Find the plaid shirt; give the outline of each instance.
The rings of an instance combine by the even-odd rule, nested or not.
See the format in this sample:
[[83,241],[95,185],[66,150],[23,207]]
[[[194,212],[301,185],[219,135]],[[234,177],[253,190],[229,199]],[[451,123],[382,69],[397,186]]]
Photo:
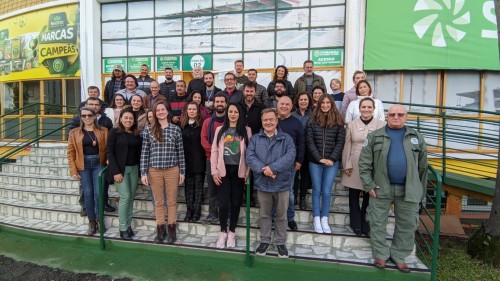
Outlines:
[[141,175],[143,176],[147,175],[149,167],[160,169],[165,169],[179,165],[180,171],[180,175],[185,175],[185,165],[184,152],[181,129],[173,124],[169,124],[167,128],[163,129],[163,134],[164,142],[158,142],[155,138],[149,125],[145,127],[142,133],[142,140],[143,138],[141,153],[140,165]]

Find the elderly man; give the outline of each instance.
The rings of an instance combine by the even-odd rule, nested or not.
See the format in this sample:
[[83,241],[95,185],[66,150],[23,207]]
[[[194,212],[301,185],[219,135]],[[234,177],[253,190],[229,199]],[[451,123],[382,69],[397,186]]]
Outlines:
[[324,89],[327,89],[324,81],[323,77],[319,75],[314,73],[314,63],[310,60],[306,60],[303,64],[304,74],[298,78],[295,82],[294,87],[296,93],[299,93],[305,91],[312,96],[313,88],[316,86],[320,86]]
[[224,75],[224,81],[226,88],[222,91],[221,92],[225,93],[228,97],[229,103],[241,103],[243,100],[243,92],[240,90],[236,88],[236,78],[235,74],[229,72]]
[[288,258],[288,251],[285,244],[286,240],[287,211],[289,200],[289,195],[292,179],[291,174],[294,168],[296,152],[293,139],[287,134],[277,128],[278,122],[278,116],[275,110],[270,108],[265,108],[262,112],[261,116],[263,129],[257,134],[250,139],[246,156],[247,162],[253,172],[254,186],[257,191],[257,195],[260,206],[260,219],[261,243],[254,252],[258,255],[266,255],[271,242],[272,212],[273,204],[276,208],[275,237],[275,242],[278,252],[280,258]]
[[[419,204],[424,197],[427,178],[427,157],[425,141],[420,133],[405,125],[408,113],[403,105],[392,105],[388,112],[387,125],[369,134],[364,143],[359,161],[360,177],[365,190],[370,196],[370,203],[367,212],[367,217],[371,230],[371,243],[373,248],[374,266],[378,268],[385,268],[386,262],[389,258],[395,263],[398,270],[407,273],[411,271],[405,262],[405,258],[410,255],[414,247],[414,237],[418,224],[418,216]],[[391,247],[386,244],[386,228],[390,205],[395,203],[395,212],[396,226]]]
[[144,97],[144,106],[148,109],[153,109],[154,104],[157,102],[161,101],[166,103],[167,101],[166,97],[165,97],[160,94],[160,85],[157,81],[153,80],[150,84],[150,94]]
[[200,66],[196,66],[193,70],[192,75],[193,75],[193,79],[188,83],[187,94],[189,95],[194,91],[198,91],[202,92],[206,87],[203,77],[203,71],[201,67]]

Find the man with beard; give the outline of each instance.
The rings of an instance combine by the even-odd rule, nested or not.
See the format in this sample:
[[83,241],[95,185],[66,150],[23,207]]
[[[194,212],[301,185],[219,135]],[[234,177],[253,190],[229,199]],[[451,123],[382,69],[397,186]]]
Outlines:
[[303,64],[304,74],[297,79],[294,85],[295,93],[299,93],[304,91],[311,95],[315,86],[320,86],[324,89],[327,89],[324,81],[323,77],[319,75],[314,73],[314,66],[312,60],[306,60]]
[[285,82],[282,80],[276,80],[274,89],[275,91],[275,95],[270,98],[268,103],[267,106],[268,107],[277,109],[278,102],[285,94],[286,89],[285,86]]
[[279,118],[278,122],[278,126],[283,132],[288,134],[292,137],[296,151],[296,155],[294,164],[294,168],[291,173],[289,199],[289,203],[287,213],[288,227],[293,231],[299,230],[295,221],[294,222],[295,212],[294,180],[296,171],[300,170],[301,167],[304,160],[305,150],[305,131],[300,120],[290,114],[293,108],[293,103],[289,96],[284,96],[278,100],[278,114]]
[[111,80],[107,81],[107,82],[104,89],[104,101],[109,104],[110,104],[111,101],[115,93],[121,89],[125,89],[125,80],[124,78],[126,74],[123,70],[123,69],[122,65],[115,65],[112,75],[112,76]]
[[174,96],[176,93],[176,81],[173,80],[173,72],[172,68],[167,67],[166,69],[165,67],[165,78],[166,80],[160,84],[160,91],[161,95],[165,97],[169,100],[169,97]]
[[144,91],[147,95],[151,94],[151,89],[150,91],[151,82],[155,80],[150,76],[149,75],[149,69],[148,65],[142,63],[140,71],[140,75],[141,76],[137,77],[138,83],[137,89]]
[[207,217],[203,223],[216,223],[218,220],[218,209],[217,190],[211,174],[211,166],[210,162],[212,143],[214,141],[216,128],[223,125],[225,116],[225,112],[228,102],[228,97],[222,92],[218,92],[214,98],[214,111],[211,118],[206,119],[203,123],[201,133],[201,142],[206,154],[206,169],[207,189],[205,194],[209,202],[209,212]]
[[249,69],[247,74],[248,76],[248,80],[256,83],[256,91],[255,98],[258,102],[262,104],[266,104],[268,102],[269,98],[267,90],[264,86],[257,83],[257,70],[252,68],[253,69]]
[[204,88],[205,90],[205,84],[203,78],[203,71],[201,67],[197,66],[198,67],[194,67],[192,74],[193,75],[193,79],[189,82],[187,90],[187,94],[190,95],[194,90],[199,91],[201,92]]
[[249,80],[247,76],[243,74],[244,65],[244,61],[242,60],[236,60],[234,63],[234,71],[235,77],[236,89],[241,90],[245,82],[249,81]]
[[167,98],[167,101],[170,108],[170,112],[172,115],[172,123],[178,125],[180,125],[180,116],[187,102],[188,96],[186,92],[186,84],[184,80],[178,80],[176,83],[176,94]]
[[214,75],[212,72],[206,71],[208,72],[204,72],[203,76],[205,87],[201,92],[204,97],[205,103],[205,107],[210,108],[208,109],[213,110],[213,105],[215,97],[215,94],[221,91],[223,91],[222,90],[214,85]]

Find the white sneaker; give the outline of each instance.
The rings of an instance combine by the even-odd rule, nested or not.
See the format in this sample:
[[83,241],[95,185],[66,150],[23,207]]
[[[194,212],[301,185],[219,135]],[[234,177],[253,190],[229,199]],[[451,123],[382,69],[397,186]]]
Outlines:
[[236,243],[235,238],[235,232],[233,232],[229,231],[227,234],[227,241],[226,246],[229,248],[234,248]]
[[325,217],[321,217],[321,226],[323,230],[324,233],[331,233],[331,230],[328,223],[328,218],[326,215]]
[[315,232],[319,233],[323,233],[323,231],[321,223],[320,218],[319,216],[315,216],[314,219],[314,228]]
[[218,239],[216,243],[216,247],[220,249],[223,249],[225,247],[226,241],[228,237],[228,234],[225,232],[221,232]]

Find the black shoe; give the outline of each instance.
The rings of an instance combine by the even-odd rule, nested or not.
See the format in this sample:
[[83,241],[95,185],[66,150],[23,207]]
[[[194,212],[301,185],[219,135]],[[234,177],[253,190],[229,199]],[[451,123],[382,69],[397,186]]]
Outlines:
[[130,225],[127,229],[128,236],[133,237],[135,236],[135,234]]
[[120,231],[120,237],[124,240],[132,240],[132,239],[129,235],[127,231]]
[[286,245],[282,244],[284,245],[277,245],[278,253],[278,257],[281,258],[288,258],[289,256],[288,249],[287,251]]
[[260,243],[260,244],[255,251],[255,254],[260,255],[266,255],[268,248],[269,248],[269,244],[267,243]]
[[163,223],[163,225],[157,225],[157,235],[154,240],[154,243],[158,244],[162,244],[166,235],[166,227]]
[[357,236],[360,237],[358,236],[362,236],[362,233],[360,229],[353,229],[353,233]]
[[365,236],[369,238],[370,236],[370,231],[362,230],[361,233]]
[[288,223],[288,227],[289,227],[291,231],[297,231],[298,229],[298,227],[295,221],[291,220],[293,221],[289,221]]
[[86,209],[83,207],[82,207],[79,214],[80,214],[81,217],[83,217],[87,216]]
[[115,210],[115,208],[111,206],[107,203],[105,203],[104,206],[104,211],[107,212],[114,212]]
[[176,224],[169,224],[167,230],[167,244],[172,244],[176,242],[177,241],[176,236]]
[[97,223],[96,219],[89,219],[88,230],[87,235],[90,236],[94,236],[97,231]]
[[208,215],[204,221],[203,223],[206,224],[216,223],[218,222],[218,218],[211,215]]

